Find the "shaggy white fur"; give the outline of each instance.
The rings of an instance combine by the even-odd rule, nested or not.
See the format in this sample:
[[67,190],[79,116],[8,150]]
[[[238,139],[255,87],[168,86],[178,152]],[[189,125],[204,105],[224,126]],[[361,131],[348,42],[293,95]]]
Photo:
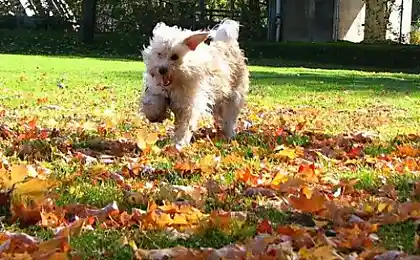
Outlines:
[[[224,20],[216,29],[209,31],[193,31],[180,28],[176,26],[168,26],[161,22],[155,26],[149,46],[144,49],[142,53],[146,68],[144,76],[144,94],[142,100],[142,111],[151,122],[161,122],[169,116],[168,108],[175,114],[175,128],[174,141],[179,146],[189,145],[193,132],[197,129],[198,120],[204,115],[213,115],[222,128],[226,137],[231,139],[235,134],[234,127],[240,111],[244,105],[249,85],[249,73],[244,55],[238,44],[239,28],[239,23],[232,20]],[[209,44],[202,44],[210,35],[214,40]]]

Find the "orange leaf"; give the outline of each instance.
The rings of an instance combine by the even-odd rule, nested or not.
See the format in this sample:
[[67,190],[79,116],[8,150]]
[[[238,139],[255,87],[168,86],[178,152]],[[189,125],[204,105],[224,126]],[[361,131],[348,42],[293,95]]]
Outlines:
[[210,218],[210,222],[211,224],[221,228],[224,229],[224,228],[228,228],[231,222],[231,214],[228,212],[221,212],[215,211],[211,213]]
[[306,232],[302,228],[291,226],[278,225],[276,228],[276,232],[280,234],[285,235],[292,237],[295,236],[299,236]]
[[44,97],[42,98],[38,98],[37,101],[37,105],[44,104],[42,103],[47,103],[48,101],[48,97]]
[[28,124],[31,129],[35,129],[36,128],[36,124],[38,120],[37,116],[36,118],[35,116],[33,119],[28,122]]
[[249,183],[249,182],[254,185],[256,185],[258,182],[258,176],[253,174],[250,168],[246,167],[248,168],[242,169],[238,169],[235,174],[236,178],[237,179],[245,183]]
[[420,149],[417,149],[410,145],[400,145],[402,146],[397,146],[398,152],[399,150],[400,155],[414,157],[420,156]]
[[300,122],[296,125],[295,130],[298,131],[302,130],[306,123],[306,121],[302,121]]
[[317,191],[314,191],[312,195],[309,199],[303,194],[299,194],[299,196],[298,197],[294,196],[290,197],[289,200],[290,204],[295,208],[304,212],[308,212],[313,213],[317,212],[323,209],[327,200],[324,195]]
[[299,167],[298,172],[298,176],[304,180],[308,182],[318,183],[319,181],[318,177],[316,175],[315,169],[315,165],[313,164],[301,164]]

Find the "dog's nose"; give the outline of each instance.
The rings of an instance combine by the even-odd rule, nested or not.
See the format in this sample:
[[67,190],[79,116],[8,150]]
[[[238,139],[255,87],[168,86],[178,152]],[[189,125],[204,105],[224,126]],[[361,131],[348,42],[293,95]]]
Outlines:
[[159,72],[161,75],[165,75],[168,71],[168,68],[164,66],[159,68]]

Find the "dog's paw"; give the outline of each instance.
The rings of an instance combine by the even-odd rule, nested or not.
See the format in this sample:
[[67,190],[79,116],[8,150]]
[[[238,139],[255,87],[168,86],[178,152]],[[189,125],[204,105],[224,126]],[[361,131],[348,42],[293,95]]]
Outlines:
[[151,123],[160,123],[169,118],[170,117],[169,104],[168,100],[164,96],[156,95],[152,95],[148,96],[144,96],[142,103],[141,110],[140,110]]
[[181,150],[181,149],[190,145],[190,139],[192,138],[185,137],[179,140],[174,140],[175,147],[179,150]]
[[228,140],[230,140],[235,139],[236,135],[236,132],[233,130],[225,130],[224,133],[224,137]]

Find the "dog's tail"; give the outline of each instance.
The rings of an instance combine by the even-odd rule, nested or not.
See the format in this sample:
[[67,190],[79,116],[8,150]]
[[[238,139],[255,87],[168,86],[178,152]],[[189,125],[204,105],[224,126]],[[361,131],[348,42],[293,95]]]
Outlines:
[[215,29],[212,30],[211,37],[212,37],[214,41],[222,41],[227,42],[234,41],[238,41],[239,33],[239,29],[240,25],[239,22],[232,20],[228,19],[224,19],[221,23],[217,25]]

